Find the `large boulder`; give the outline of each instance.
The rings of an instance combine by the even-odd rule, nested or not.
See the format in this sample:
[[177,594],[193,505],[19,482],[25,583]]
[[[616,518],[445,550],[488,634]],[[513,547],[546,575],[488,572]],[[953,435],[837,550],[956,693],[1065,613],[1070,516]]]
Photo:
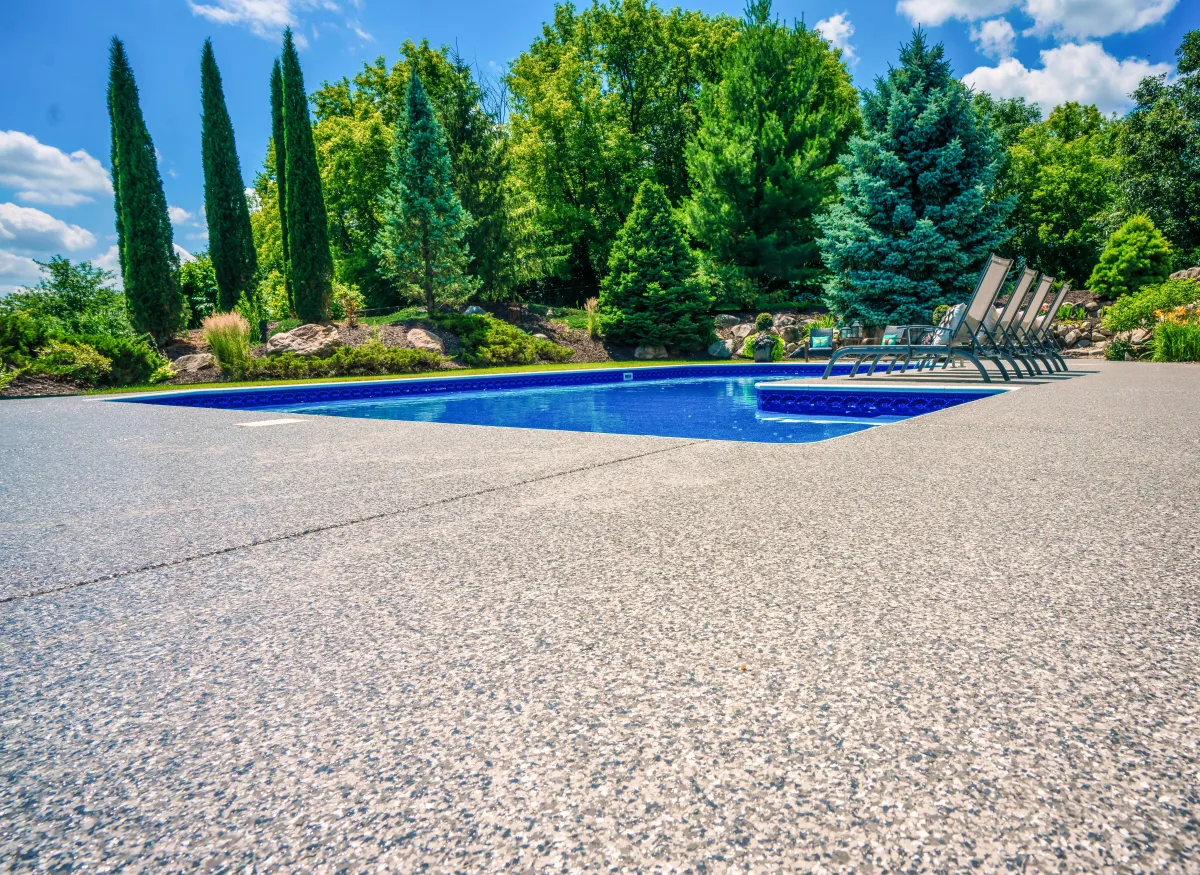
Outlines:
[[732,328],[731,333],[734,338],[744,341],[754,330],[754,325],[750,323],[737,324]]
[[1136,345],[1141,345],[1147,343],[1151,337],[1151,332],[1143,328],[1136,328],[1130,335],[1130,342]]
[[302,356],[319,356],[330,352],[341,344],[338,329],[332,325],[313,324],[300,325],[291,331],[273,335],[267,342],[267,354],[292,353]]
[[1190,268],[1178,271],[1170,274],[1170,279],[1190,279],[1200,281],[1200,266],[1196,266]]
[[1071,328],[1062,339],[1064,346],[1070,348],[1080,339],[1081,333],[1078,329]]
[[731,314],[720,314],[715,317],[716,325],[721,328],[731,328],[739,323],[740,321],[738,316]]
[[736,341],[732,339],[719,340],[710,345],[707,349],[708,354],[713,357],[723,359],[731,358],[738,349],[738,345]]
[[444,353],[444,343],[441,337],[433,332],[420,328],[411,328],[406,332],[407,340],[414,348],[440,354]]
[[636,347],[634,354],[634,358],[639,360],[668,359],[668,353],[666,347],[661,345],[645,345]]
[[774,316],[774,327],[779,328],[794,324],[797,320],[795,316],[790,314],[778,314]]
[[183,355],[171,363],[177,374],[196,374],[211,370],[215,371],[218,366],[215,356],[209,353]]

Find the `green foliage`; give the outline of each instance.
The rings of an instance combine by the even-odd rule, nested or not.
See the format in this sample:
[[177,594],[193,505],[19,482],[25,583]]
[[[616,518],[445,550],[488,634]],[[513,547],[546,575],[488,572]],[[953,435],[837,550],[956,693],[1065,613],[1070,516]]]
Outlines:
[[1106,234],[1106,224],[1117,194],[1115,181],[1118,168],[1114,141],[1119,125],[1102,117],[1096,107],[1069,103],[1057,107],[1046,121],[1026,127],[1008,150],[1006,170],[998,191],[1016,197],[1021,206],[1012,214],[1009,226],[1013,232],[1008,251],[1025,256],[1028,262],[1062,280],[1067,279],[1078,285],[1086,281],[1100,256]]
[[179,274],[180,287],[190,314],[188,328],[198,328],[205,317],[217,311],[219,293],[216,276],[211,259],[207,253],[198,253],[193,260],[180,265]]
[[533,203],[529,240],[543,238],[570,249],[566,267],[572,285],[587,294],[597,287],[609,260],[609,250],[631,209],[639,184],[647,178],[663,186],[671,202],[679,202],[689,191],[685,146],[700,124],[697,103],[700,87],[717,81],[719,61],[737,34],[733,20],[680,9],[665,10],[645,0],[601,0],[579,11],[567,2],[555,6],[553,21],[544,25],[540,36],[512,64],[505,79],[511,98],[511,153],[519,192]]
[[387,347],[377,340],[360,347],[338,347],[328,358],[302,357],[290,353],[249,360],[235,372],[239,379],[297,379],[336,376],[360,376],[414,373],[439,370],[442,364],[441,357],[424,350]]
[[831,313],[826,313],[819,316],[804,326],[802,341],[805,345],[809,342],[811,329],[835,328],[837,324],[836,317]]
[[261,299],[258,295],[252,293],[248,296],[244,292],[233,310],[247,322],[249,329],[249,340],[252,344],[264,342],[268,339],[260,336],[260,322],[269,318]]
[[1200,362],[1200,324],[1195,321],[1180,322],[1163,319],[1156,327],[1151,342],[1152,360],[1158,362]]
[[[285,278],[281,271],[273,269],[265,274],[260,282],[258,292],[266,318],[273,320],[287,320],[292,319]],[[295,320],[298,326],[300,320]]]
[[1172,244],[1174,269],[1183,269],[1200,263],[1200,139],[1200,29],[1186,33],[1177,51],[1177,76],[1170,83],[1165,75],[1144,79],[1132,95],[1136,105],[1123,121],[1118,139],[1120,162],[1120,208],[1123,215],[1146,214]]
[[951,307],[946,304],[941,304],[933,309],[931,324],[935,326],[940,325],[942,320]]
[[154,148],[140,109],[137,87],[121,41],[113,37],[110,51],[110,74],[107,99],[111,125],[112,167],[119,252],[123,283],[133,325],[137,331],[149,333],[161,345],[182,324],[183,302],[176,278],[177,259],[174,252],[171,226]]
[[347,319],[352,326],[357,324],[357,315],[365,305],[364,297],[357,286],[336,281],[333,285],[333,294],[331,308],[332,317],[336,320]]
[[508,323],[489,316],[449,314],[437,319],[437,325],[458,335],[462,346],[462,358],[465,363],[472,366],[531,364],[537,361],[564,362],[574,354],[573,350],[533,336]]
[[238,312],[215,314],[205,319],[202,327],[204,339],[223,370],[239,374],[247,365],[251,358],[250,350],[251,330],[249,321]]
[[287,182],[286,137],[284,121],[284,92],[282,66],[277,57],[273,65],[270,83],[270,98],[272,122],[272,135],[265,167],[265,173],[274,177],[274,199],[269,196],[267,180],[255,187],[262,205],[263,219],[274,221],[256,228],[255,243],[257,251],[278,239],[278,258],[257,258],[260,264],[273,266],[282,273],[288,303],[287,312],[294,312],[294,297],[289,274],[290,266],[287,198]]
[[687,165],[693,193],[682,209],[689,231],[717,262],[732,266],[761,285],[773,288],[789,286],[817,288],[822,271],[815,218],[836,196],[836,180],[842,171],[837,158],[860,125],[858,97],[839,52],[802,23],[790,28],[771,17],[771,0],[751,0],[737,39],[721,67],[721,82],[704,88],[700,102],[700,128],[687,150]]
[[167,363],[167,359],[152,346],[145,337],[114,337],[109,335],[84,334],[67,337],[69,341],[85,344],[111,362],[110,368],[106,376],[99,380],[99,385],[118,387],[156,382],[155,375],[162,370]]
[[438,301],[452,303],[464,300],[475,287],[475,280],[466,273],[468,254],[464,240],[470,221],[451,185],[451,166],[444,135],[418,74],[409,78],[405,135],[396,139],[390,169],[390,186],[383,199],[383,221],[375,249],[384,269],[396,279],[406,293],[424,302],[428,313],[435,313]]
[[586,300],[585,305],[585,327],[590,337],[594,339],[599,338],[603,332],[600,304],[599,299],[595,297],[591,297]]
[[740,353],[743,357],[753,358],[755,347],[760,337],[765,335],[773,338],[771,354],[771,361],[775,362],[782,361],[784,355],[785,345],[782,337],[772,332],[764,332],[760,330],[760,333],[748,335]]
[[1134,292],[1146,285],[1158,283],[1166,280],[1170,272],[1170,247],[1166,240],[1147,216],[1138,214],[1128,219],[1109,239],[1089,280],[1089,288],[1101,298],[1112,299]]
[[59,333],[98,333],[125,336],[134,335],[125,304],[125,296],[108,285],[114,278],[111,272],[94,267],[90,262],[73,263],[61,256],[53,256],[49,262],[37,262],[44,276],[35,287],[20,290],[0,299],[0,311],[25,311],[37,320],[45,323]]
[[774,318],[770,312],[763,312],[758,314],[755,321],[755,329],[760,332],[772,330],[774,324]]
[[60,376],[90,386],[95,385],[111,372],[112,362],[87,343],[50,340],[46,347],[38,351],[36,358],[29,369],[31,374]]
[[1137,348],[1128,340],[1121,338],[1113,338],[1108,343],[1104,351],[1105,359],[1111,361],[1124,361],[1127,356],[1136,356],[1137,352]]
[[202,50],[201,69],[202,130],[201,135],[206,221],[209,234],[209,251],[220,295],[216,309],[226,311],[233,308],[243,294],[253,294],[252,282],[257,268],[255,250],[243,180],[231,121],[226,106],[221,79],[210,39],[206,39]]
[[1026,129],[1042,122],[1042,115],[1039,107],[1035,104],[1028,104],[1023,97],[996,99],[986,92],[977,92],[972,95],[972,104],[982,123],[989,127],[995,135],[1001,147],[1006,150],[1013,146]]
[[1112,332],[1124,332],[1139,328],[1152,329],[1159,320],[1155,313],[1168,311],[1200,300],[1200,283],[1190,280],[1179,279],[1145,286],[1135,293],[1124,295],[1107,308],[1103,321],[1105,327]]
[[289,262],[287,277],[290,284],[296,315],[307,324],[328,321],[332,288],[333,268],[328,236],[327,219],[309,114],[308,99],[291,29],[285,31],[282,54],[283,118],[285,149],[287,250]]
[[647,181],[642,183],[628,218],[612,247],[608,275],[602,284],[599,303],[609,321],[608,336],[617,342],[633,345],[667,345],[688,351],[704,346],[712,336],[711,297],[705,287],[697,281],[695,260],[671,211],[661,185]]
[[901,51],[900,63],[863,95],[864,135],[854,138],[842,160],[848,172],[837,184],[843,200],[817,221],[825,233],[821,246],[827,266],[833,274],[826,287],[828,306],[840,315],[872,325],[923,321],[937,303],[955,303],[970,292],[982,262],[1006,239],[1003,224],[1014,206],[1010,198],[992,198],[1001,153],[994,134],[977,119],[968,90],[954,77],[941,45],[929,47],[920,29]]
[[47,320],[37,319],[28,312],[21,310],[0,309],[0,364],[13,369],[18,369],[28,367],[37,354],[38,350],[48,345],[50,341],[60,337],[60,333],[52,323]]

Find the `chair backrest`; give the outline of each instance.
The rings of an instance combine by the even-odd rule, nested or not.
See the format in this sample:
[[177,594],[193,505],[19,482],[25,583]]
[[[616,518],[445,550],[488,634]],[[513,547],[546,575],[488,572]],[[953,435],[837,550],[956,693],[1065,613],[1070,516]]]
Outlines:
[[957,337],[964,326],[972,336],[980,331],[985,319],[1011,268],[1013,261],[992,254],[982,270],[973,295],[965,308],[959,325],[954,327],[953,337]]
[[1037,324],[1036,329],[1039,333],[1043,332],[1051,326],[1057,317],[1057,314],[1070,288],[1070,281],[1064,281],[1046,314]]
[[1039,314],[1041,306],[1045,299],[1055,278],[1043,275],[1023,313],[1019,326],[1022,332],[1028,332]]
[[1006,332],[1024,303],[1029,290],[1038,274],[1036,270],[1025,267],[1014,291],[1002,312],[999,322],[1001,330]]
[[822,349],[832,349],[834,333],[834,329],[830,328],[812,328],[809,332],[809,349],[813,348],[813,340],[817,338],[829,338],[828,344],[818,347]]
[[905,333],[900,326],[893,325],[889,325],[884,327],[883,331],[880,337],[880,345],[902,345],[907,342]]

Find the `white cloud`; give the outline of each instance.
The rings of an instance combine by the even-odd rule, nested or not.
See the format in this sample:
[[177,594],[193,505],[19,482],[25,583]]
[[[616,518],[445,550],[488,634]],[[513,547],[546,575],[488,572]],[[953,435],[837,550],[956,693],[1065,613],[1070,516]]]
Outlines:
[[1068,44],[1042,51],[1040,55],[1042,65],[1041,69],[1028,69],[1015,57],[1004,60],[994,67],[980,67],[964,76],[963,81],[974,89],[988,92],[997,98],[1023,97],[1039,106],[1047,113],[1062,102],[1071,101],[1087,104],[1094,103],[1104,113],[1125,111],[1131,104],[1128,96],[1144,77],[1171,72],[1171,64],[1153,64],[1135,57],[1121,60],[1109,55],[1099,43]]
[[985,21],[971,28],[970,37],[976,44],[977,50],[983,55],[998,59],[1005,59],[1012,56],[1015,48],[1016,34],[1011,24],[1004,18]]
[[913,21],[936,27],[950,20],[975,21],[1002,14],[1017,7],[1035,23],[1026,33],[1042,35],[1053,34],[1061,38],[1076,39],[1107,36],[1118,33],[1130,33],[1163,20],[1180,0],[898,0],[897,11]]
[[100,255],[92,259],[93,266],[114,272],[119,280],[120,274],[120,265],[117,245],[112,245],[110,248]]
[[846,62],[851,64],[856,63],[858,59],[849,40],[856,30],[848,17],[848,13],[843,12],[817,22],[814,28],[834,47],[842,50],[843,57]]
[[0,295],[5,295],[24,287],[28,287],[37,283],[40,277],[40,269],[33,259],[4,249],[0,249]]
[[68,154],[54,147],[40,143],[36,138],[21,131],[0,131],[0,185],[15,189],[17,199],[25,202],[71,206],[94,200],[93,194],[111,194],[112,188],[108,173],[96,158],[81,150]]
[[186,210],[177,206],[172,205],[168,207],[168,212],[170,220],[173,225],[180,225],[192,218],[193,214]]
[[176,242],[173,246],[174,251],[181,263],[185,263],[197,260],[193,255],[178,244]]
[[[246,27],[259,36],[272,40],[277,39],[285,27],[299,28],[300,22],[300,13],[309,10],[321,10],[332,14],[340,11],[339,5],[329,0],[216,0],[206,3],[187,0],[193,14],[217,23]],[[307,48],[308,42],[303,33],[294,33],[294,39],[299,50]],[[355,8],[359,8],[361,4],[354,3]]]
[[0,243],[18,252],[33,253],[59,253],[93,246],[96,241],[93,234],[81,226],[70,224],[35,208],[18,206],[12,203],[2,203],[0,207]]

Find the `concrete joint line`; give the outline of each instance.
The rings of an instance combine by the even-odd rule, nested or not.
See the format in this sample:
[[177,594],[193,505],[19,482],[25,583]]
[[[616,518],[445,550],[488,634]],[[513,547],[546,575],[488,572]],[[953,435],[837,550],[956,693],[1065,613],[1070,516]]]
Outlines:
[[119,579],[145,572],[160,570],[263,545],[283,542],[311,535],[340,529],[389,517],[407,514],[459,501],[588,471],[686,448],[704,442],[700,439],[685,443],[535,477],[512,483],[489,487],[466,493],[442,498],[399,510],[390,510],[300,531],[272,536],[179,558],[144,565],[95,577],[87,580],[64,584],[30,592],[0,598],[0,604],[6,604],[47,595],[51,595],[83,587]]

